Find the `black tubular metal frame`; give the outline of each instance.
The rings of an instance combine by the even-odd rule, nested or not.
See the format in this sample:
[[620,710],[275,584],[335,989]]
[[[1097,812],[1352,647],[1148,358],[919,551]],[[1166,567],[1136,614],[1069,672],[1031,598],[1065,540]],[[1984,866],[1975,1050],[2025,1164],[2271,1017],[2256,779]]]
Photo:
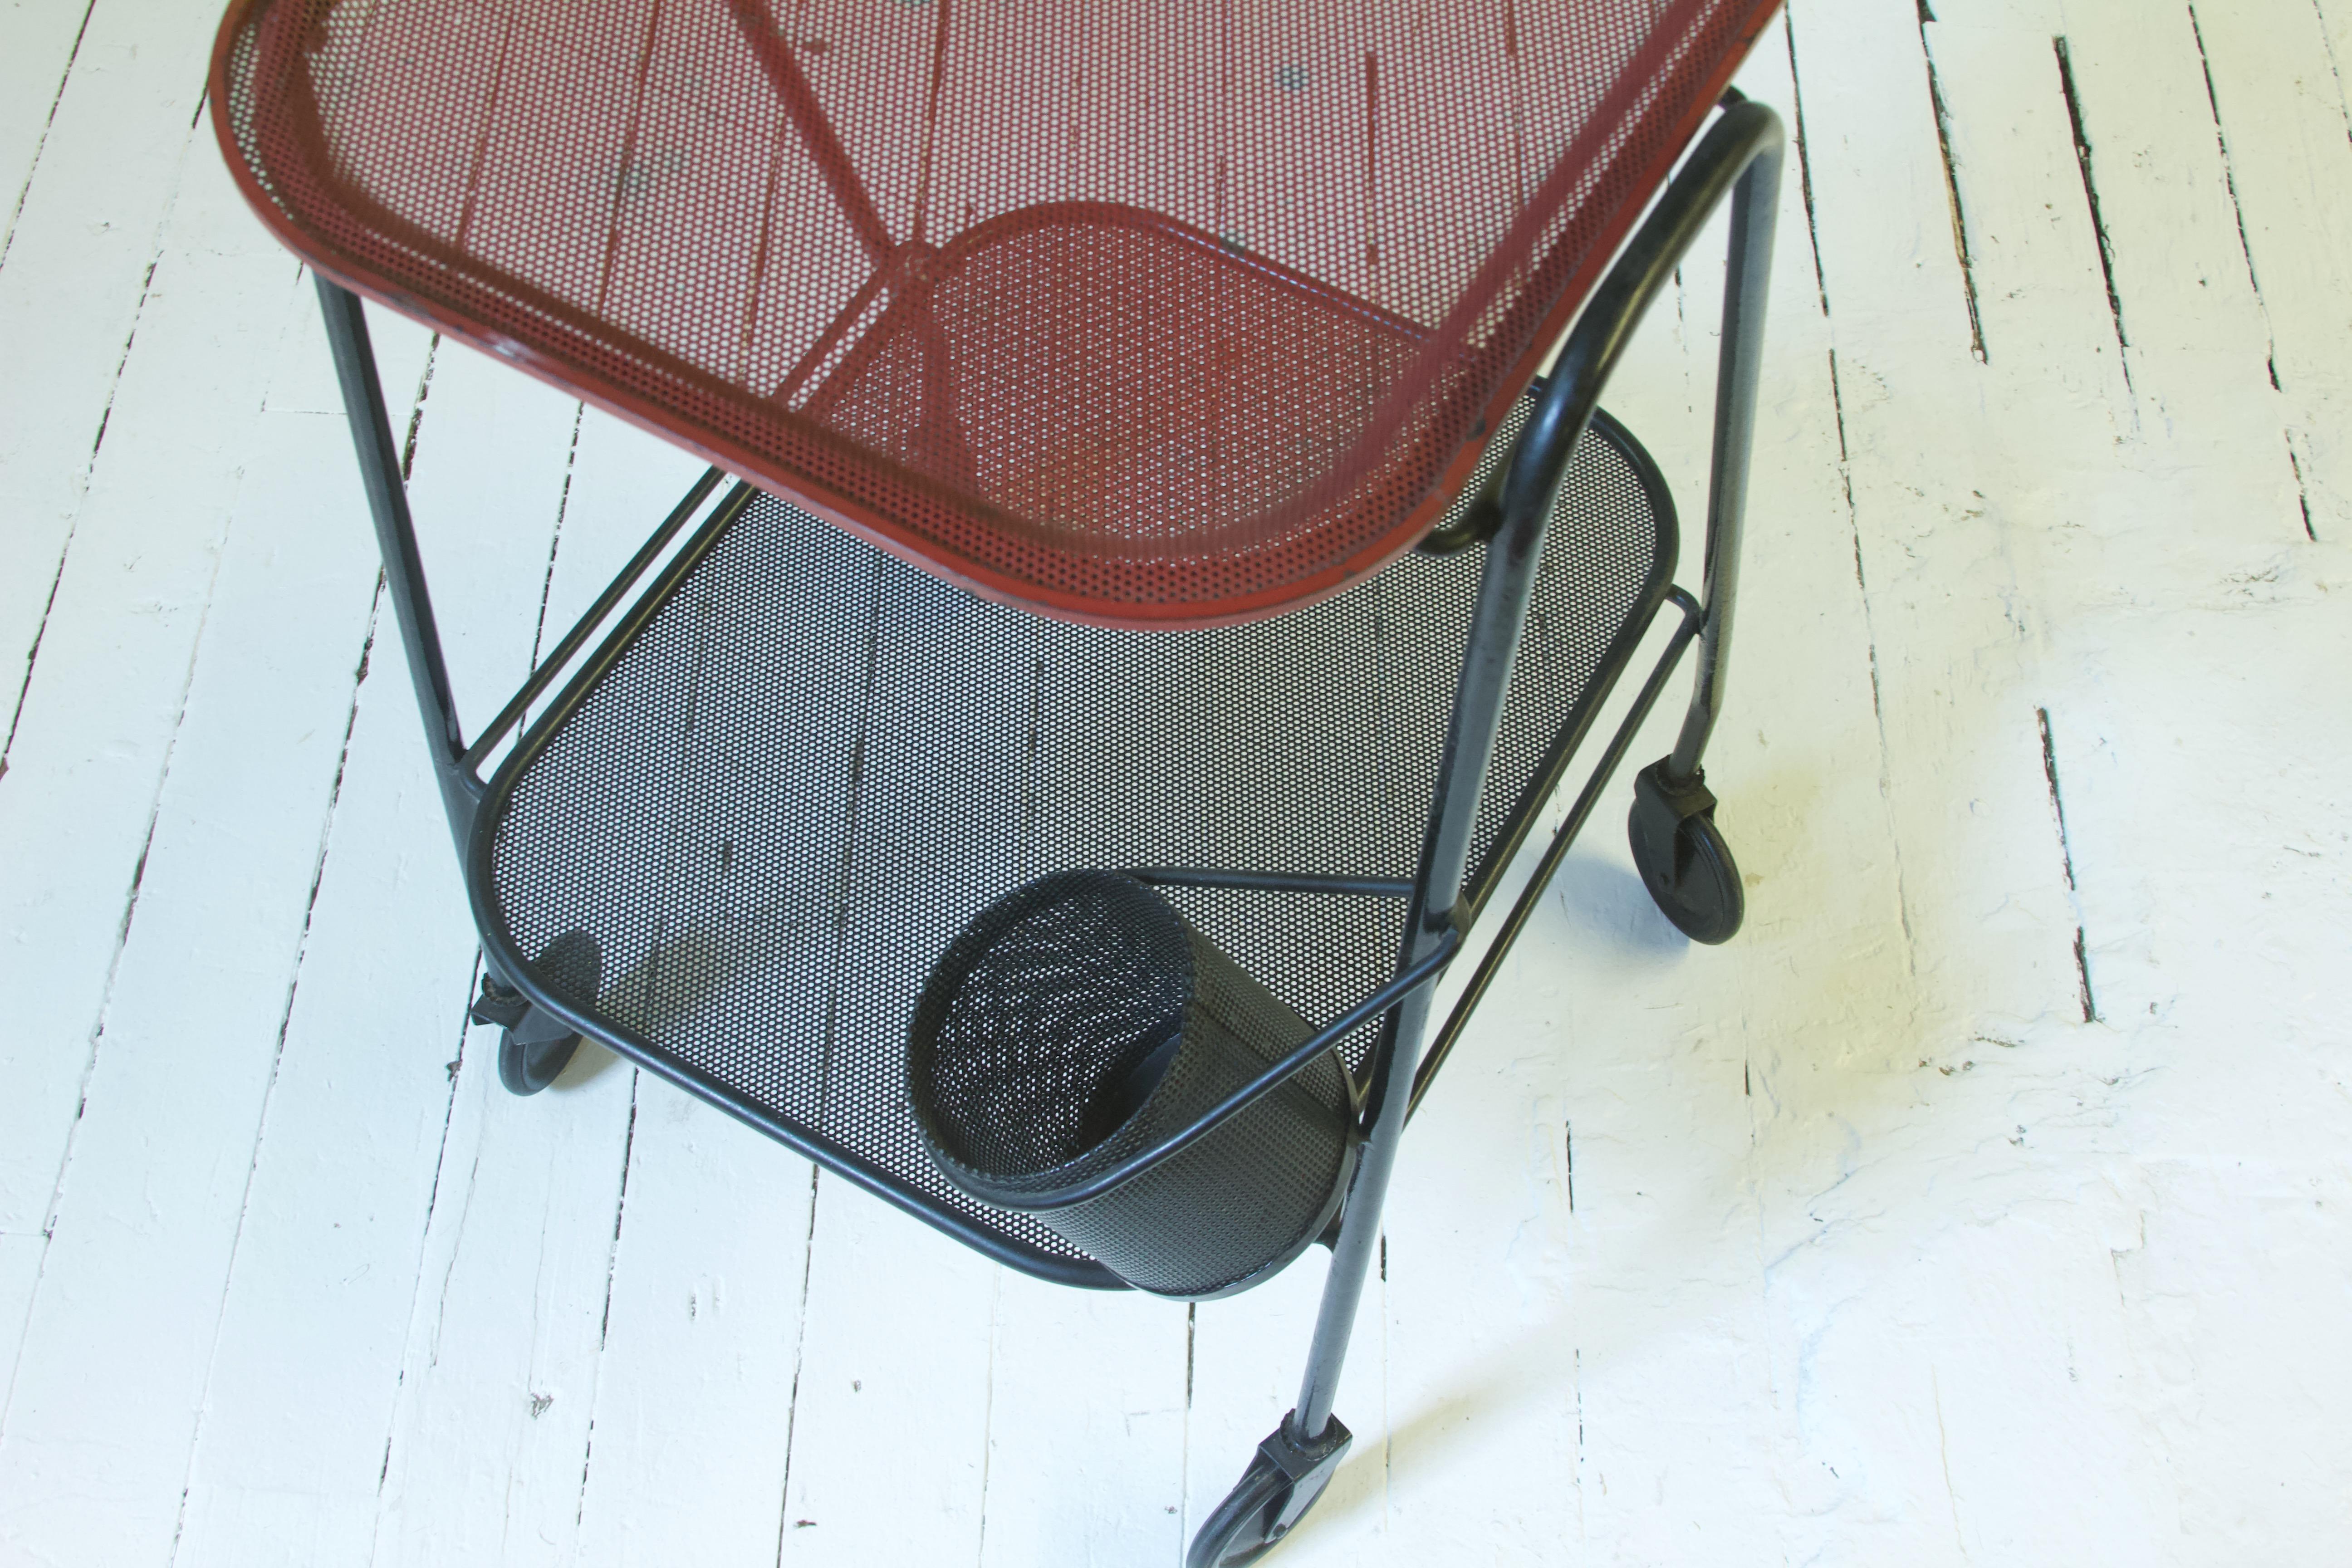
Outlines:
[[[1383,1020],[1362,1077],[1361,1152],[1351,1172],[1298,1402],[1278,1435],[1304,1452],[1325,1436],[1401,1136],[1692,641],[1700,645],[1693,697],[1665,772],[1675,781],[1696,777],[1722,702],[1748,473],[1770,257],[1785,138],[1779,116],[1733,92],[1580,314],[1503,472],[1470,630],[1416,874],[1410,882],[1185,868],[1146,868],[1129,874],[1155,884],[1407,899],[1410,910],[1393,980],[1198,1121],[1066,1200],[1076,1203],[1178,1152],[1362,1023]],[[1701,597],[1674,587],[1624,628],[1590,698],[1476,879],[1469,863],[1474,829],[1550,516],[1573,454],[1636,327],[1710,217],[1728,199],[1730,227]],[[724,476],[707,472],[504,710],[469,746],[462,732],[427,591],[395,446],[358,297],[320,277],[320,297],[397,621],[449,821],[479,921],[488,848],[473,827],[485,790],[480,767],[709,498]],[[926,1211],[894,1180],[851,1151],[806,1137],[717,1082],[614,1040],[579,1009],[533,985],[520,956],[485,925],[486,965],[551,1019],[606,1042],[736,1116],[1005,1263],[1068,1285],[1121,1287],[1099,1264],[1045,1265],[951,1213]],[[1433,989],[1559,781],[1612,685],[1667,604],[1680,616],[1666,645],[1447,1020],[1429,1037]],[[1313,1501],[1312,1494],[1287,1500],[1271,1527],[1277,1535]],[[698,536],[707,540],[749,493],[740,485]]]
[[[1457,937],[1475,911],[1462,908],[1470,837],[1549,516],[1571,455],[1636,327],[1716,209],[1729,196],[1732,217],[1699,631],[1704,668],[1671,770],[1679,778],[1695,774],[1720,702],[1737,558],[1743,511],[1784,134],[1779,117],[1764,105],[1732,99],[1665,191],[1571,330],[1541,402],[1520,436],[1502,485],[1502,525],[1489,545],[1400,963],[1404,971]],[[1370,1063],[1364,1148],[1352,1177],[1297,1403],[1285,1428],[1309,1444],[1324,1434],[1376,1241],[1386,1186],[1414,1094],[1432,997],[1426,985],[1408,995],[1390,1016]],[[1526,889],[1507,930],[1515,938],[1543,889],[1538,880]],[[1643,693],[1653,700],[1688,636],[1678,637]],[[1638,703],[1611,751],[1620,756],[1645,714]],[[1588,804],[1606,777],[1597,774],[1585,792]],[[1573,816],[1561,832],[1570,839],[1581,822]],[[1556,838],[1549,866],[1567,847]]]

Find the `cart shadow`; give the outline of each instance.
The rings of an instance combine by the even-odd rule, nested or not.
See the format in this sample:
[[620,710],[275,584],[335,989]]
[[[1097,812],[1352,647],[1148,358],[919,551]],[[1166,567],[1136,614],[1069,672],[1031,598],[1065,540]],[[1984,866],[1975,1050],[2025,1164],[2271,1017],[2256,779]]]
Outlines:
[[580,1045],[568,1063],[549,1087],[551,1091],[562,1092],[583,1089],[623,1062],[623,1058],[602,1041],[592,1036],[582,1036]]
[[1654,961],[1679,957],[1694,944],[1660,912],[1640,878],[1628,868],[1593,853],[1570,853],[1558,868],[1546,897],[1567,941],[1614,951],[1619,956]]
[[[761,963],[760,953],[782,941],[756,921],[698,925],[654,945],[638,961],[601,987],[595,1011],[647,1038],[658,1039],[668,1027],[689,1023],[698,1011]],[[581,1047],[551,1087],[562,1090],[583,1087],[625,1059],[606,1040],[583,1034]],[[747,927],[757,940],[745,940]]]
[[1448,1452],[1461,1447],[1466,1439],[1492,1432],[1497,1416],[1539,1400],[1556,1381],[1528,1375],[1534,1346],[1556,1342],[1565,1328],[1549,1324],[1518,1337],[1506,1351],[1490,1356],[1466,1384],[1450,1388],[1444,1396],[1377,1434],[1358,1437],[1354,1455],[1338,1470],[1326,1494],[1298,1527],[1301,1533],[1318,1529],[1360,1529],[1367,1517],[1386,1511],[1390,1489],[1400,1470],[1434,1468]]

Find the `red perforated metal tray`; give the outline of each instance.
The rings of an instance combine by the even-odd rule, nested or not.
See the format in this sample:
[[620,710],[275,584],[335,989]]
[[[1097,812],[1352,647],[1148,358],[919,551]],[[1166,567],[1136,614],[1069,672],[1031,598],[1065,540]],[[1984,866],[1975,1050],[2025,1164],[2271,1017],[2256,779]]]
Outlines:
[[1751,44],[1778,0],[1438,0],[1265,5],[1186,0],[236,0],[220,31],[211,92],[223,148],[263,217],[321,273],[645,425],[939,574],[1060,617],[1134,627],[1247,621],[1332,594],[1377,570],[1427,531]]

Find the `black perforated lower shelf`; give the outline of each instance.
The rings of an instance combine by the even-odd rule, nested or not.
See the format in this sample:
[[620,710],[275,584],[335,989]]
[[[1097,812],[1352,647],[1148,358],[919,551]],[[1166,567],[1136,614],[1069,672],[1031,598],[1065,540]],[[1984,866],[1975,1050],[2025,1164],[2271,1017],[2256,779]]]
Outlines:
[[[523,970],[518,982],[586,1018],[620,1048],[1015,1265],[1076,1283],[1115,1282],[1039,1225],[967,1204],[930,1167],[905,1102],[905,1030],[928,969],[971,915],[1007,889],[1051,869],[1182,865],[1397,879],[1412,876],[1483,554],[1407,558],[1335,600],[1251,626],[1188,633],[1126,633],[1054,623],[971,597],[764,494],[743,490],[725,505],[490,782],[467,873],[486,936]],[[1622,664],[1668,584],[1675,547],[1671,506],[1645,455],[1605,419],[1584,439],[1553,522],[1481,817],[1474,867],[1508,847],[1558,740]],[[1392,975],[1404,910],[1392,900],[1175,888],[1170,895],[1202,931],[1311,1022],[1331,1019]],[[572,930],[591,932],[603,954],[601,995],[529,963]]]

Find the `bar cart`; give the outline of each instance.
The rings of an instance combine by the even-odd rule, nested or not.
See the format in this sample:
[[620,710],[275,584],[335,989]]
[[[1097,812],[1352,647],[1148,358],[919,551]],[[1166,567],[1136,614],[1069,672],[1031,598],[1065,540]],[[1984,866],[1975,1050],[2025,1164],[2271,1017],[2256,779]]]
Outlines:
[[[227,159],[258,213],[314,268],[387,579],[487,962],[476,1018],[502,1026],[501,1081],[533,1093],[591,1037],[1005,1265],[1063,1284],[1204,1300],[1248,1288],[1320,1241],[1333,1255],[1298,1401],[1192,1542],[1195,1566],[1253,1562],[1297,1524],[1349,1447],[1332,1406],[1400,1137],[1685,653],[1700,645],[1695,691],[1674,752],[1637,773],[1629,834],[1661,911],[1697,942],[1733,935],[1743,894],[1700,764],[1722,700],[1783,131],[1727,86],[1775,0],[1437,0],[1417,8],[1010,0],[236,0],[219,34],[210,101]],[[359,297],[364,295],[651,428],[713,464],[496,719],[468,740],[456,712]],[[1678,521],[1658,469],[1598,400],[1637,322],[1725,201],[1732,216],[1701,595],[1675,585]],[[1670,633],[1546,846],[1533,829],[1661,616]],[[1450,1016],[1433,1019],[1433,985],[1475,935],[1484,952]],[[1538,860],[1511,909],[1487,908],[1523,849]]]

